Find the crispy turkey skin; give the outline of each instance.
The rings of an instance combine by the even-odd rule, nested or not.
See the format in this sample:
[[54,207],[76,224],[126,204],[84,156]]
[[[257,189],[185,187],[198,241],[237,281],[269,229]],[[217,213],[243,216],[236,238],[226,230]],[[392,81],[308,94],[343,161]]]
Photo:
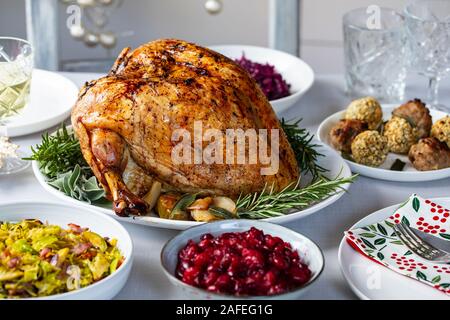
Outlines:
[[[202,192],[215,195],[226,195],[234,198],[243,193],[261,191],[266,184],[275,186],[276,191],[299,178],[299,171],[293,151],[270,104],[254,80],[235,62],[211,50],[181,40],[167,39],[154,41],[141,46],[133,51],[129,48],[124,49],[107,76],[87,83],[81,90],[71,116],[73,128],[80,141],[82,153],[110,199],[114,201],[114,210],[118,215],[125,216],[132,214],[142,215],[147,213],[148,207],[142,197],[149,191],[153,181],[160,181],[165,188],[187,193]],[[248,164],[177,164],[172,161],[171,155],[176,142],[172,141],[172,135],[175,129],[186,129],[193,135],[194,121],[201,121],[203,129],[217,129],[224,133],[228,129],[279,129],[279,169],[275,175],[261,175],[260,169],[267,166],[260,163]]]

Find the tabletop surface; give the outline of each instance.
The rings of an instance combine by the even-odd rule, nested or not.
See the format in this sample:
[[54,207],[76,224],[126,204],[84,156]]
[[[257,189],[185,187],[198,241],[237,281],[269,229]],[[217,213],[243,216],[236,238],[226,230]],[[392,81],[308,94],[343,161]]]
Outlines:
[[[332,205],[312,215],[285,225],[313,239],[323,249],[326,262],[323,274],[303,298],[308,299],[357,299],[343,278],[338,262],[338,247],[344,231],[356,222],[367,215],[382,208],[402,202],[413,193],[426,197],[439,197],[450,196],[450,179],[421,183],[411,183],[391,182],[360,177],[351,187],[349,192]],[[124,225],[131,235],[135,248],[134,264],[129,280],[116,299],[183,299],[184,297],[169,283],[160,267],[159,256],[161,248],[177,231],[153,228],[125,223]],[[343,77],[338,75],[319,75],[310,91],[294,106],[280,115],[286,119],[294,119],[303,118],[302,125],[314,133],[322,120],[333,113],[343,109],[350,101],[345,95]],[[60,200],[48,193],[40,186],[30,168],[19,174],[0,178],[0,203],[15,201],[26,201],[35,200],[53,202],[60,202]],[[408,82],[406,94],[407,98],[425,98],[426,80],[415,77]],[[21,150],[29,154],[30,146],[41,142],[41,132],[29,136],[14,138],[13,142],[21,145]],[[77,73],[61,73],[80,86],[86,81],[97,78],[99,74]],[[450,81],[445,81],[440,94],[442,102],[450,106]],[[56,128],[49,128],[50,132]]]

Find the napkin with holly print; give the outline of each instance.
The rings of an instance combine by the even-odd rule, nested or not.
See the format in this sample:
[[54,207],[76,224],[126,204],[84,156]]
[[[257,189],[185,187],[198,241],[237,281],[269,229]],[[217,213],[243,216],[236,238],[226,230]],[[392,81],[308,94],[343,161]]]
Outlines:
[[361,228],[349,230],[345,234],[348,243],[356,250],[373,260],[399,273],[412,278],[429,285],[449,295],[450,295],[450,265],[442,264],[436,264],[422,259],[410,251],[399,239],[392,228],[394,224],[402,222],[409,225],[414,228],[444,240],[450,241],[450,210],[438,203],[425,199],[413,194],[409,199],[393,212],[389,218],[383,221]]

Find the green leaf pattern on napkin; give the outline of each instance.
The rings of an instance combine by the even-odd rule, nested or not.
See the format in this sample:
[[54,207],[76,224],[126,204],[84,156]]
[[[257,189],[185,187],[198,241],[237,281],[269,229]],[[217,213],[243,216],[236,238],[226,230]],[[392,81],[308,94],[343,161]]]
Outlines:
[[396,235],[393,229],[394,224],[402,222],[412,227],[437,237],[443,240],[450,241],[450,210],[437,203],[422,198],[414,194],[404,203],[396,209],[389,218],[383,221],[357,229],[355,229],[345,232],[346,238],[366,255],[372,259],[389,268],[399,273],[427,284],[449,295],[450,295],[450,265],[435,264],[422,259],[411,252],[399,239]]

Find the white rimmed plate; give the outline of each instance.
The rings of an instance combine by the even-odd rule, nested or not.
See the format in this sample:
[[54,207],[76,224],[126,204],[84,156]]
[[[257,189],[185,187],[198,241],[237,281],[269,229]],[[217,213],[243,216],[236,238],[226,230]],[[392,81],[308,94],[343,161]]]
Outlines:
[[[339,262],[344,277],[355,294],[360,298],[365,300],[404,299],[408,300],[412,299],[416,300],[431,299],[449,299],[449,297],[434,288],[413,279],[410,279],[370,260],[352,248],[346,241],[345,236],[341,241],[338,254]],[[369,215],[356,223],[349,229],[359,228],[387,219],[401,204],[397,204],[377,211]],[[450,208],[450,198],[435,198],[436,200]]]
[[125,228],[119,223],[110,217],[104,215],[92,209],[55,203],[33,202],[15,202],[15,203],[0,204],[0,221],[17,222],[26,219],[38,219],[43,222],[67,228],[69,223],[74,223],[82,227],[86,227],[102,236],[117,239],[118,241],[117,245],[125,259],[124,263],[111,275],[91,285],[81,289],[62,294],[54,295],[37,299],[79,300],[110,299],[117,295],[126,283],[130,273],[132,265],[133,246],[131,238]]
[[314,82],[314,73],[311,67],[304,61],[297,57],[281,51],[263,47],[240,45],[221,45],[217,46],[211,46],[210,49],[214,50],[234,60],[241,58],[243,54],[249,59],[254,62],[273,65],[291,87],[291,95],[280,99],[269,101],[276,113],[282,112],[295,104],[310,88]]
[[[57,197],[71,204],[95,209],[101,212],[112,216],[121,221],[126,222],[154,227],[164,228],[169,229],[184,230],[202,223],[193,221],[186,221],[172,220],[160,218],[153,213],[147,216],[139,217],[136,216],[123,218],[117,216],[112,210],[111,205],[106,205],[100,206],[77,200],[66,195],[47,184],[45,176],[40,172],[38,163],[34,160],[32,164],[33,171],[38,181],[45,190]],[[347,178],[351,176],[351,172],[349,167],[336,151],[325,145],[321,144],[317,151],[325,155],[319,158],[318,164],[323,167],[329,170],[325,175],[330,178],[334,178],[338,177]],[[343,190],[305,209],[278,217],[263,219],[265,221],[281,224],[296,220],[305,217],[326,207],[332,204],[340,198],[351,185],[347,184],[343,186]]]
[[[450,168],[428,171],[419,171],[414,168],[406,155],[402,155],[391,153],[389,153],[385,162],[378,168],[366,166],[349,160],[345,160],[349,165],[352,171],[368,177],[384,180],[406,182],[432,181],[450,177]],[[329,133],[332,127],[344,117],[345,112],[345,111],[340,111],[326,118],[319,126],[317,134],[318,139],[331,147],[331,144],[329,138]],[[392,112],[398,105],[382,105],[384,120],[389,120]],[[396,159],[399,159],[406,163],[405,167],[403,171],[393,171],[389,169]],[[444,117],[449,114],[444,112],[435,110],[430,110],[430,113],[434,122]]]
[[41,131],[56,125],[60,123],[68,117],[77,98],[79,89],[72,81],[56,73],[35,69],[33,73],[30,96],[30,101],[18,115],[6,119],[3,126],[0,125],[0,131],[11,137],[21,136]]

